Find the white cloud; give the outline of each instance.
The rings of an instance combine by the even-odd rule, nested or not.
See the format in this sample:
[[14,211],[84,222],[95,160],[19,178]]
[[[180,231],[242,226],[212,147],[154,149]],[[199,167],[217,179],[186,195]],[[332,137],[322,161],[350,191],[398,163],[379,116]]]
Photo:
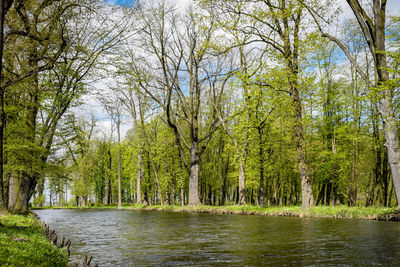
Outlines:
[[[386,15],[387,17],[392,16],[400,16],[400,1],[398,0],[389,0],[388,2],[387,0]],[[339,0],[338,3],[339,5],[342,9],[341,18],[345,18],[346,19],[351,18],[355,18],[353,12],[345,0]],[[368,10],[372,5],[372,0],[368,0],[370,1],[363,1],[362,4],[363,7]]]

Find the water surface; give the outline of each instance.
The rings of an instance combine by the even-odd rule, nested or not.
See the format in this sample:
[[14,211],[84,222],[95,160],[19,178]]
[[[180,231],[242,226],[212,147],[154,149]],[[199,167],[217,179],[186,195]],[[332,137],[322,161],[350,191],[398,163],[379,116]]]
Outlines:
[[371,266],[375,265],[400,266],[400,223],[338,219],[318,219],[233,215],[197,214],[148,211],[116,210],[88,210],[71,209],[67,210],[39,210],[33,211],[60,236],[65,236],[72,241],[70,261],[74,262],[81,261],[86,254],[94,257],[92,263],[97,263],[101,266],[230,266],[301,266],[324,265]]

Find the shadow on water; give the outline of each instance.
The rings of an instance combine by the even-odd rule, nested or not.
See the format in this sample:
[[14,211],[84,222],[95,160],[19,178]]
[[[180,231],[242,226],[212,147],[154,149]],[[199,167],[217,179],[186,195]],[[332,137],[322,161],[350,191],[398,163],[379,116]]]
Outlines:
[[151,265],[162,266],[185,266],[192,265],[199,266],[222,265],[240,266],[281,265],[355,265],[362,266],[381,265],[400,266],[400,223],[368,221],[357,221],[341,219],[308,219],[302,218],[200,214],[121,210],[72,210],[35,210],[39,217],[60,235],[71,239],[71,261],[80,261],[86,254],[94,257],[93,263],[97,263],[102,266],[113,266],[117,265],[128,266],[138,265],[145,266]]

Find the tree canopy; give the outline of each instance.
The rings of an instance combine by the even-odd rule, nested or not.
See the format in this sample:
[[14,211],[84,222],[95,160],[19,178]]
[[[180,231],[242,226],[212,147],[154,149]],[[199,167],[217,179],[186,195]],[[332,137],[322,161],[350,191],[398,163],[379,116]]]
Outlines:
[[[76,1],[72,0],[50,1],[13,0],[4,2],[1,20],[4,34],[1,45],[0,122],[1,203],[12,212],[26,213],[30,199],[36,205],[43,205],[46,199],[51,203],[80,205],[125,203],[178,205],[302,205],[303,209],[315,205],[400,205],[400,151],[398,147],[400,18],[388,15],[386,1],[375,1],[371,4],[350,0],[342,8],[352,17],[340,18],[340,8],[332,1],[275,0],[259,1],[195,0],[184,5],[180,2],[151,0],[113,3],[99,0]],[[94,99],[100,108],[93,113],[80,111],[86,99]],[[108,120],[110,127],[103,127]]]

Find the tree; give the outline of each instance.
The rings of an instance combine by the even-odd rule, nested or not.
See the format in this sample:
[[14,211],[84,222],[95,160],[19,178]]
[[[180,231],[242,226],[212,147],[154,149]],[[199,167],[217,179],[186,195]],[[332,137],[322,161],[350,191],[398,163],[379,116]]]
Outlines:
[[[45,1],[41,4],[28,4],[23,1],[17,1],[10,13],[11,28],[7,33],[7,38],[19,44],[21,38],[23,46],[28,41],[28,53],[18,53],[15,47],[7,50],[6,68],[8,80],[4,85],[18,87],[18,94],[10,97],[9,104],[17,106],[21,114],[10,114],[9,119],[13,120],[20,116],[24,118],[25,125],[12,133],[12,137],[18,139],[20,143],[9,142],[6,148],[9,154],[19,152],[21,157],[11,157],[8,163],[10,176],[9,197],[8,210],[19,213],[23,213],[27,211],[28,202],[41,175],[41,166],[45,164],[50,153],[57,126],[60,119],[70,107],[74,105],[87,88],[89,80],[88,76],[103,53],[118,42],[125,28],[118,27],[122,22],[116,22],[107,18],[108,26],[93,27],[95,22],[107,19],[90,9],[85,4],[101,8],[101,4],[95,1],[81,2],[79,5],[72,1]],[[18,146],[26,148],[26,154],[20,154]],[[22,172],[16,173],[15,168],[23,168]],[[58,50],[52,49],[57,45],[61,46]],[[32,11],[33,17],[26,15]],[[16,62],[21,62],[21,66],[17,66]],[[38,32],[35,28],[43,30]]]
[[253,1],[248,5],[243,1],[205,1],[210,3],[213,9],[219,8],[220,12],[234,14],[240,18],[243,18],[244,22],[238,30],[246,34],[250,34],[254,37],[247,43],[261,42],[274,49],[279,56],[278,61],[283,64],[286,70],[287,78],[287,85],[292,106],[294,129],[294,133],[296,140],[296,147],[298,162],[298,166],[301,179],[302,197],[302,206],[305,208],[314,205],[314,200],[305,144],[304,131],[302,120],[303,115],[299,79],[300,74],[299,65],[299,59],[301,51],[301,21],[303,17],[303,6],[295,1],[289,1],[285,0],[273,1]]
[[[391,84],[388,69],[387,57],[385,45],[386,45],[386,10],[387,0],[372,0],[371,9],[372,18],[369,14],[367,5],[363,6],[358,0],[347,0],[348,5],[351,9],[357,20],[359,26],[363,34],[373,58],[375,71],[377,75],[377,79],[375,82],[375,86],[379,95],[379,111],[384,123],[384,132],[386,143],[387,153],[395,190],[399,210],[400,208],[400,154],[399,143],[397,133],[397,126],[393,108],[393,98],[392,93],[394,89]],[[307,7],[310,13],[313,17],[323,37],[325,37],[334,42],[342,49],[351,63],[362,78],[371,88],[374,87],[373,82],[369,79],[368,75],[359,65],[349,51],[344,45],[341,40],[332,35],[327,33],[323,30],[319,21],[317,12],[310,7]]]
[[[140,95],[135,95],[140,93],[132,87],[133,85],[128,83],[128,87],[129,86],[127,90],[121,89],[121,96],[122,94],[121,100],[126,109],[132,117],[134,123],[132,128],[135,130],[135,134],[139,135],[140,133],[139,129],[142,124],[138,119],[137,108],[141,109],[139,116],[141,122],[142,115],[141,117],[143,106],[144,105],[136,106],[140,103],[137,103]],[[136,186],[136,204],[142,204],[141,186],[141,182],[143,178],[144,173],[142,154],[143,153],[142,144],[139,144],[139,150],[137,156],[137,165],[138,171],[137,169]]]
[[[212,57],[209,52],[211,48],[208,44],[214,33],[214,27],[203,25],[200,21],[196,22],[193,13],[183,15],[162,3],[158,6],[150,7],[141,11],[142,22],[144,26],[142,38],[145,53],[151,53],[149,58],[140,57],[145,68],[133,65],[137,73],[136,77],[141,77],[137,81],[139,87],[155,101],[164,110],[169,127],[173,130],[182,161],[189,175],[189,205],[199,205],[198,191],[199,179],[199,168],[200,158],[213,134],[219,126],[218,120],[214,114],[207,118],[203,112],[203,104],[209,101],[221,101],[221,92],[217,92],[213,95],[210,94],[211,90],[206,83],[209,77],[218,78],[223,69],[223,62],[222,57],[218,58]],[[190,163],[183,149],[185,146],[189,152]],[[153,59],[158,63],[152,68]],[[178,26],[178,19],[184,25]],[[204,120],[208,125],[200,125]]]
[[[35,186],[35,178],[32,177],[39,171],[34,169],[36,165],[28,155],[37,153],[35,142],[36,118],[38,113],[39,73],[40,72],[51,68],[64,50],[66,46],[66,42],[64,32],[66,25],[66,19],[70,14],[69,2],[65,1],[59,4],[54,1],[42,1],[39,3],[30,3],[23,1],[16,1],[8,13],[7,25],[8,29],[4,37],[7,46],[6,55],[2,68],[8,71],[2,75],[4,76],[1,86],[3,95],[7,86],[17,86],[17,84],[25,83],[26,90],[20,94],[26,102],[24,104],[24,125],[20,125],[24,129],[20,136],[22,146],[31,147],[24,151],[25,155],[21,155],[14,164],[13,166],[25,164],[24,167],[19,170],[18,174],[14,172],[11,176],[9,182],[9,192],[8,209],[13,212],[22,213],[27,212],[27,208],[28,202]],[[22,53],[18,53],[18,48],[21,45],[26,46],[26,52]],[[4,118],[3,120],[1,125],[0,133],[4,128]],[[4,109],[2,109],[2,119],[4,116]],[[52,25],[49,29],[46,25]],[[10,151],[10,145],[7,149]]]
[[2,77],[3,63],[4,39],[4,22],[7,12],[11,7],[13,0],[1,0],[0,5],[0,207],[5,207],[7,202],[6,199],[5,189],[4,182],[4,163],[3,158],[4,160],[3,150],[4,128],[4,101],[5,89],[2,85],[3,81]]
[[[112,95],[102,96],[100,101],[101,101],[104,107],[108,114],[111,118],[112,122],[116,125],[117,133],[118,159],[118,208],[120,209],[122,208],[121,183],[121,133],[120,129],[122,113],[122,103],[119,97],[117,97],[115,93],[114,91]],[[111,145],[111,141],[110,139],[110,143]]]

